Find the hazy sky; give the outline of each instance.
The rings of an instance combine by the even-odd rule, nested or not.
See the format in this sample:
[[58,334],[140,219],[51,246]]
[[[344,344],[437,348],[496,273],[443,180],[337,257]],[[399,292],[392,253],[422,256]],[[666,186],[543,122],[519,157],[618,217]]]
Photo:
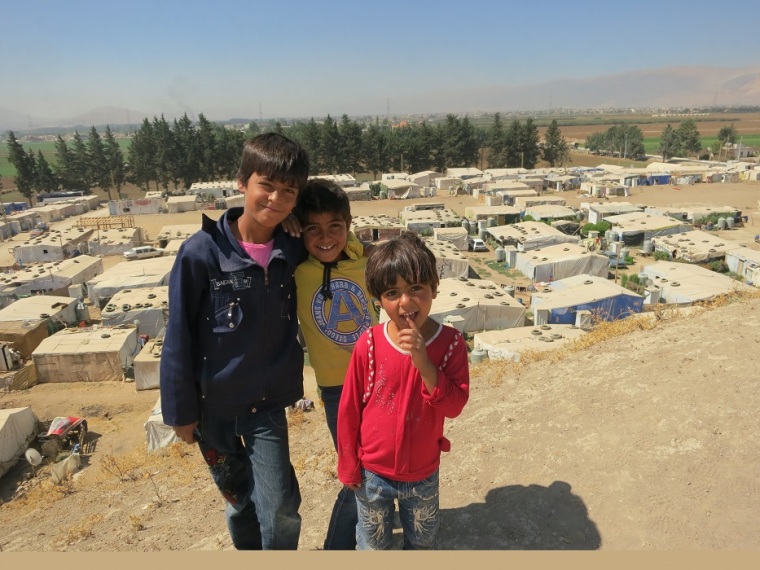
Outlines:
[[124,3],[105,0],[5,1],[1,12],[0,107],[40,117],[61,118],[81,114],[98,107],[122,107],[151,114],[204,113],[209,119],[310,116],[376,114],[424,112],[440,103],[459,111],[473,111],[462,93],[475,86],[491,87],[528,85],[568,77],[590,77],[651,68],[699,65],[733,67],[757,66],[760,61],[760,17],[756,0],[721,2],[697,0],[576,1],[320,0],[263,1],[249,0],[132,0]]

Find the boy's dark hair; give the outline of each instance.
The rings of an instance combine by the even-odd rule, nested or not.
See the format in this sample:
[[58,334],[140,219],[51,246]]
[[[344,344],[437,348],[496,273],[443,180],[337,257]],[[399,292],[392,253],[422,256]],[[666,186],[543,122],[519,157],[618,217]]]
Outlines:
[[243,185],[247,185],[248,180],[253,173],[263,176],[273,181],[280,182],[299,188],[303,187],[308,178],[310,165],[307,152],[300,144],[278,133],[272,132],[255,136],[244,143],[237,178]]
[[435,257],[433,253],[416,234],[409,232],[403,232],[398,236],[375,246],[369,254],[365,274],[366,283],[369,293],[379,299],[383,292],[394,287],[399,276],[409,283],[420,283],[430,285],[436,292],[439,281]]
[[292,212],[299,220],[301,224],[306,225],[308,214],[337,213],[349,224],[351,216],[348,194],[336,183],[329,180],[318,178],[314,178],[307,181],[305,186],[299,192],[295,206]]

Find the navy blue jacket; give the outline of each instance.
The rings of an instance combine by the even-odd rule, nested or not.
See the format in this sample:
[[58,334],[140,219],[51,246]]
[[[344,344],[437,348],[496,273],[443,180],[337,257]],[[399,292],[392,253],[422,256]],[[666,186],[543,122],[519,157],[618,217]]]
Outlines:
[[169,426],[184,426],[199,420],[202,414],[230,417],[272,409],[282,409],[303,397],[303,350],[297,341],[296,290],[294,274],[296,267],[306,256],[301,239],[292,238],[279,227],[275,230],[273,251],[268,268],[264,268],[251,259],[232,234],[228,223],[243,214],[243,208],[231,208],[217,222],[204,215],[201,230],[185,241],[180,248],[169,278],[169,314],[160,363],[160,386],[163,420]]

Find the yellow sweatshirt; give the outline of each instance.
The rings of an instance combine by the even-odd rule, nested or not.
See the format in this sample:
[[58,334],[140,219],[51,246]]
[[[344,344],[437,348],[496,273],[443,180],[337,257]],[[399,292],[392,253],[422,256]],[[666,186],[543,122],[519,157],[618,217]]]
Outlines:
[[365,282],[366,257],[362,257],[363,246],[353,233],[349,233],[345,252],[348,257],[329,269],[329,285],[332,298],[327,298],[323,293],[323,282],[325,275],[325,265],[311,255],[297,267],[295,275],[297,288],[297,314],[307,347],[310,364],[314,369],[318,386],[327,387],[342,385],[354,346],[362,331],[378,323]]

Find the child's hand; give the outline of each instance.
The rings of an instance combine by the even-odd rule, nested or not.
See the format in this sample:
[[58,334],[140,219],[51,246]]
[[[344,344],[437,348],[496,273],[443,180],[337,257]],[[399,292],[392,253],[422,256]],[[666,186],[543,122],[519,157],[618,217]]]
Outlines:
[[432,371],[435,372],[435,368],[430,360],[428,356],[424,337],[417,327],[413,320],[408,318],[407,321],[409,328],[400,330],[397,338],[399,347],[406,351],[410,352],[413,364],[420,372],[424,377],[426,372]]
[[282,222],[282,226],[283,230],[293,237],[301,237],[301,225],[297,217],[290,213],[287,218]]

